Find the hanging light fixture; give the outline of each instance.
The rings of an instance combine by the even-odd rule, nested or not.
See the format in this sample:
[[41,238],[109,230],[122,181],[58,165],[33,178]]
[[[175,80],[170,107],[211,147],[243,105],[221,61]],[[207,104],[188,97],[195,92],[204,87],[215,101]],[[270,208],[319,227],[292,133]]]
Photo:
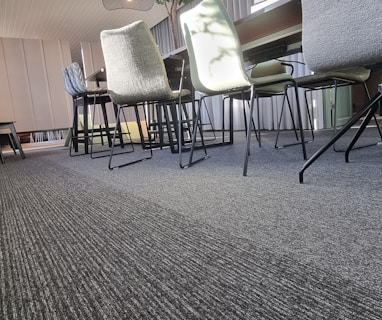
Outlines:
[[102,0],[102,2],[104,6],[107,10],[126,9],[131,9],[135,10],[144,11],[150,10],[153,6],[154,4],[154,0]]

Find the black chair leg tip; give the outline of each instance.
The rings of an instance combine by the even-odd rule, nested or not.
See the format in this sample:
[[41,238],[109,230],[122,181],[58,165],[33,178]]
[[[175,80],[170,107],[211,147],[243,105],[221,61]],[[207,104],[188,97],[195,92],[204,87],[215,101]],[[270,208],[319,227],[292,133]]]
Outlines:
[[299,183],[302,184],[305,182],[302,180],[304,180],[303,177],[303,172],[300,172],[299,175]]

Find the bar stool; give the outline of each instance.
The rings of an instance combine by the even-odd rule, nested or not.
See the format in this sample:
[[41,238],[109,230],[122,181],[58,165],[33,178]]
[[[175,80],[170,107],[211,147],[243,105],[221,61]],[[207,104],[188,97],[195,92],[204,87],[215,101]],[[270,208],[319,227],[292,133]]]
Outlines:
[[[72,148],[76,152],[78,152],[78,143],[84,143],[84,153],[88,155],[92,140],[94,137],[94,133],[101,137],[101,141],[103,142],[103,137],[105,134],[110,147],[111,145],[111,129],[109,126],[106,108],[106,103],[112,102],[111,100],[106,88],[97,88],[91,89],[87,88],[82,71],[78,63],[75,62],[63,69],[63,73],[65,81],[65,89],[73,97],[73,124],[71,132],[70,154],[72,157]],[[90,127],[89,123],[88,114],[88,109],[92,104],[95,109],[96,104],[101,107],[104,124],[104,127],[95,128],[93,121]],[[82,129],[79,128],[79,109],[81,105],[83,108],[83,120]]]

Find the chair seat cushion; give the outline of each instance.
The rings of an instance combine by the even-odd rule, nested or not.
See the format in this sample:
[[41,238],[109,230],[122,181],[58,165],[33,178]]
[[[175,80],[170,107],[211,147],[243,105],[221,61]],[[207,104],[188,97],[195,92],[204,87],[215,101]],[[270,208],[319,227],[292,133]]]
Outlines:
[[283,93],[285,89],[285,82],[291,81],[293,80],[293,76],[288,73],[283,73],[279,74],[267,76],[255,78],[250,78],[250,82],[254,84],[257,92],[264,92],[276,94],[279,93]]
[[87,89],[86,93],[89,94],[106,94],[107,92],[107,88],[103,88],[101,87],[99,88],[87,88]]
[[354,68],[350,69],[346,69],[334,71],[322,72],[314,74],[296,78],[295,81],[299,87],[309,88],[326,87],[333,86],[334,84],[333,80],[337,79],[339,83],[337,84],[343,84],[362,83],[366,81],[370,76],[371,70],[364,68]]
[[183,97],[191,95],[191,91],[187,89],[182,89],[180,93],[179,90],[173,90],[172,92],[172,96],[168,98],[170,99],[175,99],[179,98],[179,96]]

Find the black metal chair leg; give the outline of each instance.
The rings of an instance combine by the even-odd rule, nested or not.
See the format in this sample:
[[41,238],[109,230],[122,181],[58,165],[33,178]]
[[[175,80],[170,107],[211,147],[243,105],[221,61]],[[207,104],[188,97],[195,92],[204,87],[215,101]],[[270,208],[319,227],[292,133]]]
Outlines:
[[[145,160],[151,159],[153,155],[151,144],[151,138],[149,141],[150,146],[149,151],[149,155],[146,157],[142,157],[138,159],[118,165],[112,167],[112,160],[113,156],[118,154],[114,154],[114,150],[116,143],[117,135],[120,136],[121,132],[121,127],[120,123],[121,119],[121,111],[126,123],[126,117],[124,113],[123,108],[128,107],[134,107],[135,109],[137,125],[141,136],[141,140],[142,150],[146,149],[144,145],[144,140],[142,136],[143,132],[139,122],[140,122],[137,106],[131,106],[127,105],[125,106],[118,106],[116,121],[116,128],[113,135],[112,143],[109,160],[108,167],[111,171],[115,168],[120,168]],[[129,153],[134,151],[134,149],[131,151],[122,152],[124,153]],[[120,141],[120,146],[123,146]],[[147,125],[146,123],[146,127],[148,127]]]
[[[299,140],[293,114],[289,98],[288,98],[286,90],[285,90],[283,98],[283,102],[282,105],[279,119],[277,127],[277,133],[275,143],[275,148],[277,149],[285,147],[285,146],[279,146],[278,143],[281,125],[282,120],[282,116],[284,112],[285,104],[285,100],[287,99],[288,106],[291,117],[292,125],[295,136],[297,141]],[[294,144],[285,145],[287,146],[294,145],[297,143],[293,143]]]
[[[287,94],[287,92],[285,92],[281,111],[279,121],[278,120],[277,134],[275,144],[275,148],[278,149],[286,147],[298,145],[301,143],[298,135],[297,128],[295,122],[293,113],[290,100]],[[297,142],[282,145],[278,145],[279,136],[282,117],[284,109],[285,104],[285,100],[286,99],[288,104],[288,108],[290,113],[292,124],[293,129]],[[304,92],[305,96],[306,110],[310,127],[311,139],[309,140],[304,141],[304,143],[311,143],[314,139],[314,130],[307,99],[306,95],[306,91]],[[300,110],[300,106],[299,101],[297,96],[298,109],[298,113]],[[303,131],[302,121],[301,123],[299,119],[299,126]],[[306,160],[306,154],[303,159]]]
[[[243,98],[242,100],[243,106],[243,113],[245,129],[245,133],[247,134],[247,125],[248,125],[247,121],[247,117],[246,106],[245,102],[247,102],[248,108],[249,110],[250,108],[250,102],[247,100]],[[252,125],[255,135],[255,136],[258,141],[258,135],[254,120],[252,117]],[[244,96],[244,93],[243,94]]]
[[303,126],[302,121],[301,111],[300,106],[298,94],[298,87],[296,83],[294,81],[294,88],[296,99],[297,111],[299,127],[300,133],[301,143],[303,155],[304,160],[308,159],[307,158],[305,142]]
[[2,148],[0,144],[0,160],[3,165],[5,162],[2,152]]
[[369,110],[365,118],[362,122],[360,126],[352,140],[345,152],[345,160],[348,164],[349,160],[349,154],[355,144],[369,123],[371,119],[375,114],[376,111],[379,106],[378,107],[378,103],[375,103]]
[[[382,141],[382,134],[381,129],[377,120],[377,119],[374,112],[372,116],[373,117],[376,125],[377,130],[381,139],[381,141],[374,143],[358,146],[355,148],[353,148],[354,146],[351,148],[352,150],[364,148],[372,146],[374,146],[380,142]],[[345,152],[345,159],[348,159],[348,154],[350,151],[350,149],[348,153],[347,150],[337,150],[334,144],[333,147],[334,151],[339,152]],[[364,88],[369,101],[371,99],[369,91],[366,83],[363,83]],[[336,110],[334,114],[334,119],[336,119]],[[336,127],[334,127],[334,134],[336,131]],[[370,118],[370,121],[367,123],[369,124],[371,120]],[[345,161],[348,162],[348,160]]]
[[[247,170],[249,157],[250,151],[250,142],[251,136],[250,131],[251,126],[250,126],[253,116],[254,105],[255,95],[255,90],[252,86],[251,91],[251,95],[250,102],[251,100],[250,107],[250,111],[248,120],[247,125],[246,147],[245,153],[245,157],[243,171],[243,176],[247,176]],[[259,133],[259,140],[260,138],[260,131]]]
[[336,133],[328,142],[313,154],[304,164],[302,168],[299,173],[299,182],[303,184],[305,170],[309,167],[339,139],[355,124],[360,120],[360,118],[367,114],[382,98],[382,93],[378,92],[366,106],[365,108],[360,111],[349,120],[341,129],[341,130]]
[[[259,97],[256,97],[257,110],[258,124],[258,144],[260,148],[261,146],[261,128],[260,111],[260,104]],[[249,115],[252,116],[252,114]],[[253,113],[253,108],[252,111]],[[252,105],[251,106],[252,108]],[[248,150],[249,152],[249,149]]]
[[[192,165],[202,161],[209,157],[206,148],[204,141],[202,124],[201,121],[201,109],[204,96],[200,101],[199,105],[196,109],[196,113],[194,116],[195,119],[193,125],[192,140],[189,157],[188,163],[183,164],[182,155],[182,143],[180,139],[178,139],[179,163],[180,168],[183,169],[191,167]],[[193,161],[193,156],[196,142],[197,130],[199,130],[204,155]],[[182,136],[182,111],[180,105],[180,101],[177,109],[178,113],[177,118],[178,116],[178,136]],[[192,110],[195,110],[194,105]]]

